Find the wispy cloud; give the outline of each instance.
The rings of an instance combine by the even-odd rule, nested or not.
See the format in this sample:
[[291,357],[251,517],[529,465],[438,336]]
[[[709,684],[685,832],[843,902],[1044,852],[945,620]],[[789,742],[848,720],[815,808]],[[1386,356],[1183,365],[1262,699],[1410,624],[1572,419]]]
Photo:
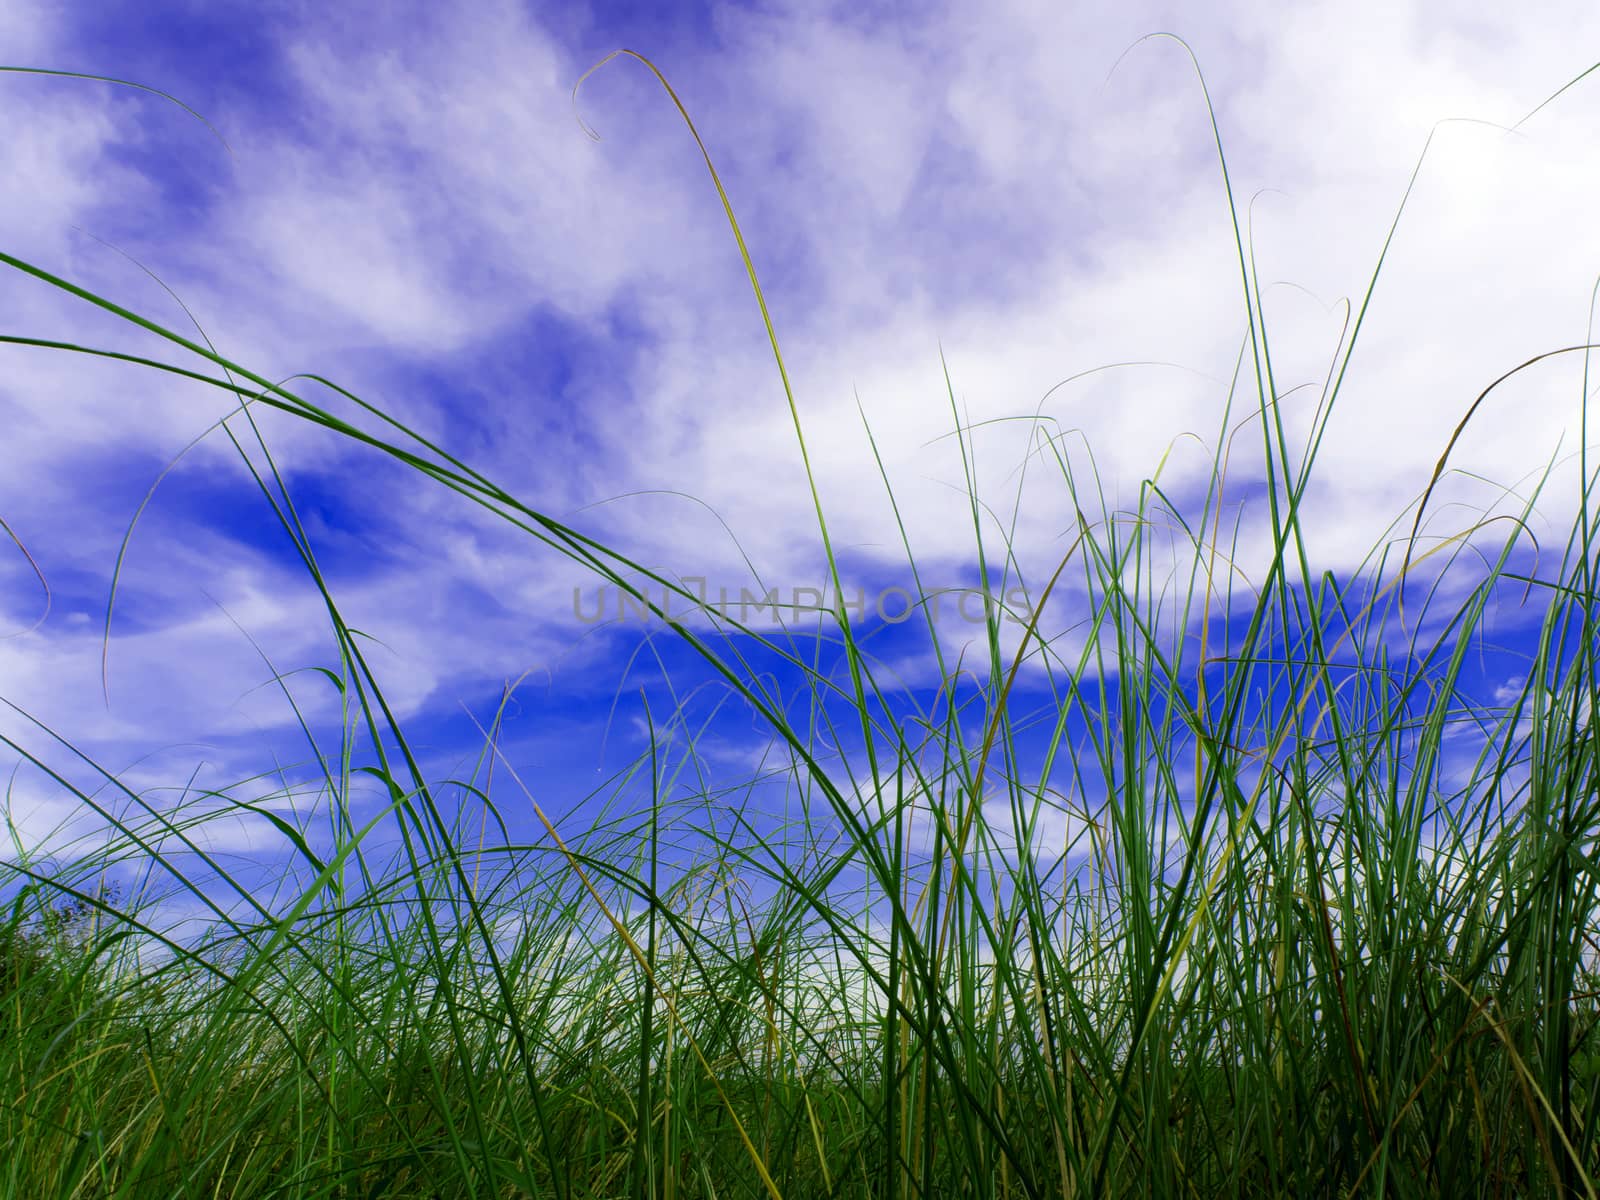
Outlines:
[[[1180,46],[1137,36],[1170,27],[1192,39],[1216,104],[1233,184],[1263,278],[1288,431],[1303,445],[1350,299],[1358,304],[1417,155],[1442,117],[1512,125],[1580,70],[1600,18],[1578,4],[1537,24],[1489,8],[1444,18],[1415,6],[1223,6],[1201,22],[1148,5],[1093,19],[1022,3],[948,7],[920,16],[797,5],[720,12],[662,57],[723,173],[771,304],[832,533],[865,565],[902,562],[899,533],[864,429],[871,427],[918,562],[951,575],[973,564],[970,500],[952,425],[1041,412],[1088,441],[1114,504],[1127,504],[1180,433],[1168,471],[1176,492],[1203,480],[1247,326],[1231,225],[1198,84]],[[98,236],[152,269],[185,301],[221,351],[275,379],[314,369],[394,412],[532,504],[679,573],[740,578],[746,555],[764,576],[824,583],[809,493],[763,326],[703,164],[666,97],[639,64],[620,60],[586,82],[578,106],[604,140],[584,136],[569,93],[585,67],[616,44],[651,52],[649,27],[498,4],[477,6],[470,24],[435,9],[273,7],[251,31],[251,81],[209,54],[176,52],[189,21],[127,23],[124,56],[168,68],[156,85],[199,107],[228,140],[232,155],[170,103],[96,83],[0,75],[10,134],[0,148],[0,245],[193,335],[174,299]],[[9,433],[0,509],[59,590],[53,617],[35,634],[0,642],[0,693],[103,749],[292,722],[287,708],[248,700],[267,672],[224,609],[285,669],[326,664],[330,641],[269,510],[219,523],[218,487],[161,492],[126,568],[128,626],[113,630],[111,712],[99,702],[99,625],[121,534],[157,472],[236,402],[220,392],[122,367],[6,347],[0,411]],[[1600,91],[1580,87],[1511,135],[1485,124],[1441,126],[1391,253],[1319,461],[1325,482],[1307,501],[1316,567],[1350,570],[1418,492],[1466,405],[1489,380],[1533,353],[1581,340],[1600,244],[1587,214],[1600,174],[1589,152]],[[452,712],[534,665],[565,661],[578,694],[602,693],[623,667],[569,612],[582,572],[361,449],[263,413],[292,494],[313,497],[313,533],[356,623],[391,648],[385,669],[405,714]],[[1575,442],[1579,361],[1573,357],[1511,382],[1458,449],[1457,464],[1509,483]],[[1016,498],[1029,429],[1005,423],[972,434],[975,474],[1032,578],[1049,577],[1073,514],[1062,480],[1037,462]],[[0,292],[5,330],[185,358],[79,301],[12,272]],[[23,3],[0,17],[10,62],[126,74],[75,10]],[[25,560],[0,546],[5,629],[27,627],[40,601]],[[216,475],[234,451],[214,433],[174,477]],[[1130,361],[1178,365],[1119,368],[1049,389],[1090,367]],[[344,416],[352,407],[314,384],[294,384]]]

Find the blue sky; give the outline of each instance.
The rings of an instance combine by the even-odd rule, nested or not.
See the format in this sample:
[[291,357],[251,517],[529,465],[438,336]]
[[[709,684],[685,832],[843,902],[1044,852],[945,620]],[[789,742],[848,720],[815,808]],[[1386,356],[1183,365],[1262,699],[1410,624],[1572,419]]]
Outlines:
[[[826,579],[793,428],[745,273],[700,158],[668,99],[639,63],[617,60],[584,85],[581,130],[569,94],[581,73],[618,46],[649,54],[683,97],[723,175],[774,311],[833,535],[855,586],[903,582],[903,551],[862,423],[870,422],[925,577],[944,587],[975,579],[970,516],[939,355],[969,420],[1031,413],[1061,379],[1109,362],[1177,364],[1106,372],[1052,394],[1044,410],[1083,432],[1113,495],[1129,498],[1182,431],[1212,438],[1245,325],[1232,233],[1199,87],[1179,46],[1135,39],[1165,29],[1188,38],[1204,69],[1256,245],[1282,379],[1320,381],[1340,334],[1339,298],[1361,296],[1419,152],[1441,118],[1511,125],[1600,57],[1600,15],[1588,4],[1544,5],[1536,22],[1498,6],[1042,5],[45,4],[19,0],[0,11],[0,61],[111,75],[164,89],[203,114],[229,145],[163,99],[89,81],[0,74],[0,248],[190,334],[174,291],[223,354],[274,379],[313,370],[402,417],[533,506],[660,568],[737,591],[759,577],[786,590]],[[113,364],[0,348],[0,513],[50,581],[51,611],[16,546],[0,548],[0,693],[140,788],[240,780],[295,754],[296,730],[260,654],[283,670],[336,665],[317,597],[225,438],[208,436],[166,478],[134,534],[121,578],[102,698],[100,637],[117,548],[145,493],[167,465],[230,407],[217,393]],[[1600,253],[1592,212],[1600,86],[1590,80],[1510,136],[1483,124],[1441,126],[1388,263],[1320,464],[1309,516],[1319,568],[1349,572],[1420,491],[1456,420],[1486,382],[1536,352],[1582,341]],[[602,736],[625,757],[639,746],[633,692],[663,675],[635,628],[595,629],[574,617],[572,593],[592,579],[405,471],[313,428],[269,415],[261,422],[349,620],[385,645],[374,661],[392,701],[442,773],[471,750],[505,680],[529,677],[508,728],[508,751],[560,812],[596,784]],[[1512,485],[1577,443],[1576,359],[1509,385],[1460,446],[1455,464]],[[0,280],[0,323],[7,332],[173,357],[157,343],[38,281],[9,270]],[[1049,574],[1068,517],[1059,490],[1026,491],[1015,547],[1033,578]],[[32,772],[13,778],[11,810],[27,842],[48,847],[77,811]],[[979,491],[1010,503],[1024,441],[1002,426],[979,442]],[[735,772],[759,761],[767,737],[746,718],[725,720],[708,746]],[[885,630],[886,655],[912,684],[932,677],[925,647]],[[1201,482],[1210,454],[1180,442],[1168,474],[1177,491]],[[1261,513],[1244,512],[1244,559],[1262,562]],[[687,689],[694,671],[664,646],[669,675]],[[1481,507],[1494,493],[1462,480],[1453,495]],[[320,719],[334,710],[312,683],[300,697]],[[1566,528],[1566,491],[1551,500],[1549,529]],[[1289,421],[1308,428],[1315,388]]]

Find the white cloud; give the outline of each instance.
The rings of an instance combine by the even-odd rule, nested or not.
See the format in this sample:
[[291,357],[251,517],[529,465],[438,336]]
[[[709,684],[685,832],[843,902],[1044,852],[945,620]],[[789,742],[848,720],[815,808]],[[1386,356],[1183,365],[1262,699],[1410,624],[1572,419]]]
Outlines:
[[[793,7],[717,16],[718,41],[665,63],[720,166],[769,296],[835,542],[871,562],[896,563],[900,539],[856,407],[866,410],[919,561],[943,584],[973,560],[970,512],[938,352],[943,345],[962,421],[1029,414],[1062,378],[1113,361],[1171,362],[1090,375],[1051,395],[1043,411],[1089,440],[1113,506],[1127,505],[1179,432],[1213,441],[1246,324],[1231,228],[1196,80],[1173,42],[1142,44],[1106,77],[1135,36],[1169,26],[1192,37],[1216,101],[1236,193],[1253,238],[1266,296],[1280,390],[1312,382],[1284,405],[1293,445],[1302,445],[1340,326],[1339,296],[1359,300],[1418,151],[1439,118],[1464,115],[1509,125],[1582,69],[1600,17],[1575,4],[1538,22],[1488,6],[1446,19],[1419,6],[1231,5],[1194,12],[1147,5],[1095,17],[1022,3],[952,6],[923,20]],[[466,24],[422,7],[357,21],[309,10],[277,32],[290,108],[278,114],[232,99],[208,114],[230,138],[232,161],[169,104],[96,85],[0,76],[16,135],[1,150],[0,240],[188,332],[173,301],[123,259],[69,232],[73,223],[127,246],[190,302],[223,351],[272,377],[316,369],[401,414],[526,499],[680,573],[743,578],[742,552],[784,586],[825,582],[789,414],[738,256],[693,143],[647,71],[621,59],[585,83],[580,108],[605,139],[595,145],[579,130],[568,93],[587,62],[540,18],[500,3]],[[1491,378],[1535,352],[1581,340],[1600,244],[1588,212],[1600,173],[1590,153],[1600,86],[1584,84],[1511,136],[1464,124],[1441,129],[1391,254],[1329,432],[1308,513],[1317,567],[1351,568],[1420,490],[1464,407]],[[261,677],[254,651],[191,593],[218,585],[283,667],[302,666],[325,645],[313,603],[280,587],[256,550],[172,532],[137,543],[140,576],[169,616],[112,644],[113,681],[152,702],[116,717],[98,710],[98,639],[74,620],[103,582],[142,485],[101,479],[108,463],[165,462],[231,402],[142,372],[6,348],[0,411],[14,437],[0,481],[0,511],[51,570],[87,573],[39,634],[0,643],[0,694],[38,700],[71,731],[131,741],[247,719],[233,701]],[[394,562],[342,582],[351,610],[400,653],[389,672],[405,711],[556,658],[576,635],[567,597],[581,575],[317,430],[269,418],[271,445],[289,467],[323,472],[405,531]],[[1509,483],[1576,429],[1578,359],[1543,365],[1490,399],[1454,461]],[[14,273],[0,285],[0,321],[10,332],[70,333],[94,344],[155,346]],[[1033,463],[1013,539],[1031,582],[1053,571],[1073,509],[1051,463]],[[507,360],[537,315],[594,345],[552,397]],[[1006,424],[975,433],[979,487],[1008,522],[1026,429]],[[69,64],[75,33],[42,7],[12,6],[1,20],[25,50]],[[197,212],[163,209],[162,154],[217,156]],[[1210,455],[1180,443],[1167,478],[1179,495],[1203,482]],[[1257,513],[1247,511],[1243,570],[1258,579],[1265,546]],[[652,497],[581,506],[647,487],[687,490],[709,508]],[[10,547],[0,554],[8,597],[29,586]],[[1259,432],[1238,438],[1237,479],[1251,474]],[[206,83],[201,62],[192,79],[146,80],[182,96]],[[157,559],[172,564],[171,588],[151,583]],[[213,437],[195,468],[232,451]],[[4,606],[32,620],[32,594]]]

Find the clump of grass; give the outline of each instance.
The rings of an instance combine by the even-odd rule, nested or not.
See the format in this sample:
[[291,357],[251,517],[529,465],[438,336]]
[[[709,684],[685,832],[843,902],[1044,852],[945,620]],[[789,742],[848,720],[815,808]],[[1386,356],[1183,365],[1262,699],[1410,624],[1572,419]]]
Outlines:
[[[0,258],[201,358],[201,369],[16,335],[7,344],[110,357],[222,387],[243,402],[224,426],[319,588],[341,658],[325,676],[344,704],[337,752],[325,754],[306,724],[329,833],[319,842],[258,800],[233,803],[276,822],[299,873],[287,901],[269,904],[206,848],[190,820],[132,794],[107,772],[82,785],[51,768],[52,731],[10,749],[98,814],[118,836],[58,871],[18,854],[3,870],[15,902],[0,945],[6,1009],[0,1029],[0,1179],[14,1196],[1078,1197],[1097,1196],[1594,1195],[1599,1154],[1594,931],[1600,778],[1593,714],[1600,688],[1594,473],[1583,437],[1575,525],[1555,567],[1525,570],[1524,529],[1539,489],[1517,515],[1423,543],[1424,496],[1411,527],[1345,580],[1315,572],[1317,531],[1301,519],[1320,440],[1366,312],[1356,309],[1304,452],[1288,444],[1249,247],[1238,238],[1249,327],[1203,489],[1187,502],[1150,477],[1128,511],[1107,504],[1090,455],[1039,419],[1027,469],[1055,472],[1072,522],[1070,546],[1046,580],[1018,577],[1019,546],[972,501],[974,556],[992,601],[977,664],[955,659],[945,629],[926,621],[942,679],[929,693],[899,691],[843,607],[777,635],[663,619],[779,747],[763,780],[729,782],[707,767],[685,712],[651,713],[649,750],[593,796],[587,827],[546,817],[535,841],[486,834],[451,799],[471,795],[496,825],[490,767],[522,783],[490,724],[479,769],[466,781],[428,779],[329,589],[251,410],[266,405],[398,459],[660,612],[640,581],[694,600],[670,580],[540,511],[337,385],[315,378],[361,414],[348,420],[172,331],[7,254]],[[1518,694],[1492,705],[1474,699],[1464,671],[1505,595],[1535,606],[1543,625]],[[1263,485],[1273,551],[1258,581],[1237,570],[1239,476]],[[1086,636],[1070,654],[1036,615],[1016,640],[1000,600],[1016,583],[1037,615],[1069,605]],[[205,936],[175,936],[161,914],[174,897],[210,913]],[[73,939],[28,932],[63,903],[93,917]],[[113,900],[85,883],[132,867],[152,886]],[[716,186],[770,331],[754,263],[720,182]],[[358,826],[356,792],[373,781],[385,802]],[[842,595],[821,494],[814,488],[820,539]],[[800,702],[752,662],[781,660]],[[1465,738],[1478,749],[1464,774],[1446,751]],[[978,432],[963,425],[951,412],[964,463]],[[775,787],[793,802],[780,822],[767,798]],[[788,395],[802,454],[803,409]]]

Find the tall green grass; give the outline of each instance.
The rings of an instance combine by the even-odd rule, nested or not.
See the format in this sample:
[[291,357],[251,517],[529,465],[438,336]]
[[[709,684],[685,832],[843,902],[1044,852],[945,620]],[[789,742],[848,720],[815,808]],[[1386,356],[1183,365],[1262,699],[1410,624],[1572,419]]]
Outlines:
[[[1016,537],[972,489],[973,557],[992,594],[980,653],[964,661],[929,618],[942,684],[910,694],[896,687],[845,608],[773,633],[663,619],[775,744],[757,779],[707,765],[686,709],[650,711],[650,749],[589,798],[587,825],[548,816],[489,722],[478,767],[464,779],[429,779],[325,579],[253,412],[274,409],[390,456],[647,603],[675,583],[522,501],[456,457],[324,378],[277,382],[10,254],[5,264],[144,329],[200,366],[9,334],[9,352],[100,356],[216,386],[242,401],[224,425],[323,598],[341,658],[320,677],[340,697],[343,728],[331,749],[304,723],[326,832],[311,836],[262,800],[230,800],[280,832],[295,888],[275,897],[205,848],[204,821],[122,786],[46,727],[6,745],[115,831],[68,862],[42,862],[18,841],[0,870],[0,1188],[6,1196],[1098,1197],[1595,1195],[1600,1158],[1595,929],[1600,768],[1593,716],[1600,691],[1595,482],[1584,424],[1575,523],[1564,546],[1527,568],[1532,491],[1520,512],[1423,538],[1427,497],[1348,578],[1317,572],[1317,531],[1301,519],[1321,443],[1367,310],[1355,307],[1305,445],[1290,445],[1250,250],[1235,221],[1248,328],[1203,487],[1170,495],[1156,471],[1126,509],[1108,502],[1088,453],[1040,417],[1025,470],[1055,473],[1071,524],[1053,576],[1020,578]],[[1471,695],[1465,672],[1502,598],[1533,606],[1543,624],[1518,694],[1490,705]],[[1240,479],[1270,515],[1271,562],[1257,579],[1240,569]],[[708,152],[705,157],[771,338],[803,456],[806,430],[748,248]],[[508,787],[523,790],[544,832],[519,845],[500,818]],[[1000,599],[1019,584],[1048,625],[1011,622]],[[756,663],[776,655],[803,685],[799,703]],[[814,488],[819,539],[841,594],[823,495]],[[969,476],[975,430],[962,425],[951,391],[951,420]],[[176,906],[205,913],[203,935],[173,929]],[[348,420],[307,398],[313,384],[342,398]],[[141,879],[132,894],[107,893],[102,880]],[[1070,655],[1044,628],[1079,630]]]

